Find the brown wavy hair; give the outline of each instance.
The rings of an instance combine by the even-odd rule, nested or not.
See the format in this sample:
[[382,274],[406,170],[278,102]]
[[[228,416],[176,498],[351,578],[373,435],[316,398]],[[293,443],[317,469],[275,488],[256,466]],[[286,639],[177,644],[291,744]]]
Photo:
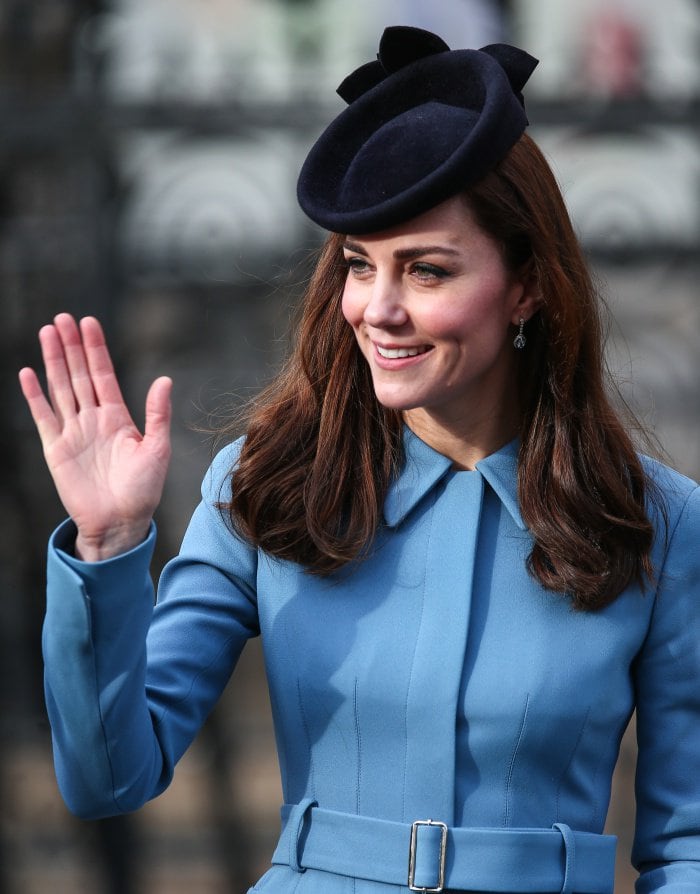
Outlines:
[[[500,244],[507,267],[535,283],[542,305],[529,323],[519,382],[521,411],[518,488],[521,513],[535,541],[528,561],[530,573],[547,589],[572,596],[575,607],[592,610],[612,602],[632,581],[644,586],[652,573],[650,554],[654,532],[645,507],[652,490],[628,433],[629,419],[622,420],[611,400],[611,384],[605,364],[599,299],[553,173],[536,144],[525,134],[496,168],[464,194],[478,224]],[[331,234],[322,249],[305,295],[295,344],[280,374],[251,404],[246,414],[247,436],[232,481],[232,498],[225,505],[237,530],[252,543],[275,556],[301,564],[311,573],[328,574],[361,557],[369,548],[379,525],[386,491],[402,462],[401,413],[381,407],[375,396],[369,370],[340,306],[347,271],[342,258],[343,235]]]

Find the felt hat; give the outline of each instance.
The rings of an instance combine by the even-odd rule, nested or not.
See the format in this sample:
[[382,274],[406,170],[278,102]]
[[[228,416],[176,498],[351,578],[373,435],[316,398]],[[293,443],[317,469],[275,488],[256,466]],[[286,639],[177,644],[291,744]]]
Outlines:
[[300,206],[313,221],[334,232],[361,234],[386,229],[422,213],[479,180],[502,159],[528,126],[521,90],[538,62],[524,51],[502,43],[478,49],[451,50],[440,37],[422,29],[398,26],[387,28],[381,38],[377,60],[359,67],[342,82],[337,92],[349,104],[324,131],[309,152],[299,176],[297,192]]

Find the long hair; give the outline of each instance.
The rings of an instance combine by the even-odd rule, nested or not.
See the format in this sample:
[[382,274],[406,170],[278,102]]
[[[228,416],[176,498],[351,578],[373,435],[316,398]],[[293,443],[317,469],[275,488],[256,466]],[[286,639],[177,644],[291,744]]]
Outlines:
[[379,523],[386,490],[401,461],[401,417],[383,408],[375,398],[369,368],[360,354],[353,331],[341,313],[341,300],[347,270],[342,260],[343,236],[332,234],[323,248],[305,295],[293,349],[281,372],[250,406],[246,417],[247,435],[234,475],[231,503],[227,505],[234,525],[248,540],[273,555],[299,563],[313,573],[328,574],[358,557],[371,541]]
[[[519,377],[521,417],[518,486],[521,513],[535,541],[528,562],[531,574],[548,590],[570,594],[577,608],[596,609],[609,603],[634,581],[643,586],[652,573],[650,553],[654,532],[645,507],[650,487],[627,430],[611,401],[604,357],[599,301],[555,178],[537,145],[525,134],[497,167],[463,194],[478,223],[501,247],[506,265],[536,287],[542,304],[529,324]],[[342,256],[343,237],[332,233],[323,249],[305,295],[296,341],[281,373],[248,409],[246,439],[232,481],[232,497],[227,506],[236,529],[252,543],[275,556],[302,564],[311,573],[328,574],[363,556],[377,531],[387,490],[401,463],[401,413],[381,407],[375,396],[368,366],[340,309],[346,271]]]
[[500,166],[468,193],[469,204],[479,224],[501,244],[507,266],[529,278],[541,298],[541,307],[528,325],[527,346],[519,377],[521,417],[518,488],[521,513],[535,541],[528,561],[532,574],[548,589],[571,593],[579,608],[598,608],[610,602],[634,580],[643,587],[653,573],[650,556],[654,531],[647,513],[647,501],[661,499],[644,472],[627,429],[638,424],[628,409],[621,419],[621,400],[616,410],[611,398],[618,395],[606,368],[600,302],[558,186],[550,168],[536,144],[525,134]]

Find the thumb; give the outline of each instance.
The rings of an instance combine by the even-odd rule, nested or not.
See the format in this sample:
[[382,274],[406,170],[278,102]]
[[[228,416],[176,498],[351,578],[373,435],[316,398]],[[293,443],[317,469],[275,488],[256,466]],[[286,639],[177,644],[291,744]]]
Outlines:
[[150,387],[146,398],[145,413],[145,426],[144,431],[145,437],[159,443],[159,446],[169,448],[169,433],[171,417],[171,404],[170,397],[172,389],[172,380],[166,375],[155,380]]

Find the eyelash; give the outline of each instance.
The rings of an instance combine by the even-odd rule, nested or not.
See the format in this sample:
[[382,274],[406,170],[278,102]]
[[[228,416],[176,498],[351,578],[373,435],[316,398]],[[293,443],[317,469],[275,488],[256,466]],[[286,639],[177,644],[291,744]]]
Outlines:
[[[442,279],[449,277],[451,273],[443,268],[426,262],[415,262],[410,269],[410,274],[416,274],[419,280]],[[361,257],[344,258],[343,262],[348,271],[356,276],[360,276],[368,270],[369,266],[369,262],[365,259]]]
[[368,262],[364,259],[360,257],[343,258],[343,264],[349,272],[353,272],[358,273],[365,270],[368,266]]
[[413,267],[411,272],[419,274],[420,278],[427,278],[443,279],[451,276],[450,272],[439,266],[424,262],[417,262]]

